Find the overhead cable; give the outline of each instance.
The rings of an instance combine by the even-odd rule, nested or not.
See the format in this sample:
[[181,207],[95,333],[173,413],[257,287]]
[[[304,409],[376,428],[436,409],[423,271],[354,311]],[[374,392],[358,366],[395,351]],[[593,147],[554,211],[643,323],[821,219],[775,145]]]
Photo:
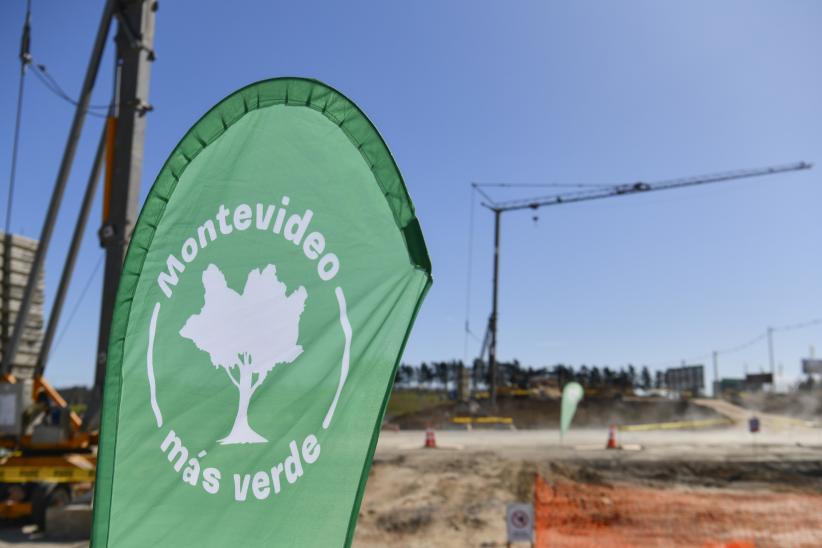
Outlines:
[[21,39],[21,45],[19,55],[20,63],[20,68],[17,103],[15,119],[15,126],[12,147],[12,153],[6,210],[4,226],[6,236],[10,233],[11,225],[12,207],[14,195],[17,162],[19,147],[19,141],[25,82],[25,78],[27,66],[31,63],[30,46],[30,41],[31,0],[28,0]]
[[[34,62],[32,57],[32,66],[34,75],[43,83],[45,87],[55,95],[73,106],[78,106],[79,102],[66,93],[53,76],[47,70],[45,65]],[[90,105],[86,111],[89,115],[105,119],[108,115],[104,112],[94,112],[94,110],[103,110],[108,111],[111,105]]]
[[105,255],[101,254],[95,267],[86,282],[75,304],[67,318],[64,326],[57,337],[54,347],[55,351],[58,349],[63,338],[69,329],[75,316],[87,293],[93,281],[103,262]]

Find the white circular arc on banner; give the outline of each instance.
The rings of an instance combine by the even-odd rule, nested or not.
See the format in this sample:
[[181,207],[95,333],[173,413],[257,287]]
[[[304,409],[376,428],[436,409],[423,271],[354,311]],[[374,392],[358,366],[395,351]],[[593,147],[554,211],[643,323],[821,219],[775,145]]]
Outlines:
[[336,408],[337,403],[348,375],[349,370],[350,350],[352,331],[350,323],[347,314],[347,308],[345,298],[341,287],[337,287],[335,291],[339,306],[340,312],[340,321],[343,332],[345,336],[345,342],[341,366],[341,372],[338,387],[335,396],[323,422],[323,429],[327,429]]
[[156,329],[157,320],[160,309],[159,301],[154,307],[149,326],[149,335],[147,355],[147,370],[149,383],[151,406],[154,413],[158,428],[162,427],[163,421],[162,415],[156,397],[156,383],[154,374],[153,359],[154,338]]
[[[327,429],[335,411],[340,396],[348,375],[350,367],[350,351],[352,336],[352,329],[347,314],[347,306],[342,287],[337,287],[335,291],[340,311],[340,323],[345,338],[339,383],[333,400],[322,423],[323,429]],[[149,386],[151,407],[154,413],[158,428],[162,427],[163,421],[162,414],[157,399],[156,381],[154,372],[153,353],[157,322],[161,305],[158,301],[154,307],[150,321],[147,354],[147,371]]]

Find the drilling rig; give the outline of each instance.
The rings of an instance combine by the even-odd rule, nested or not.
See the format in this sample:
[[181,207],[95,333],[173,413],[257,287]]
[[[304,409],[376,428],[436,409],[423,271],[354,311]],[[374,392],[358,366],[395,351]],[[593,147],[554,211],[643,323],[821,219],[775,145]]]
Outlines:
[[[146,115],[151,109],[148,93],[157,2],[153,0],[106,0],[79,97],[68,100],[75,105],[74,115],[38,242],[9,234],[8,227],[3,237],[3,330],[0,348],[2,353],[0,403],[0,518],[30,518],[43,528],[48,507],[65,505],[81,493],[90,491],[95,474],[100,408],[109,332],[116,290],[131,232],[136,221],[142,163]],[[82,418],[69,407],[65,399],[46,381],[44,374],[81,243],[102,173],[103,177],[103,212],[99,238],[105,253],[102,302],[93,387],[86,412]],[[106,115],[55,298],[43,333],[43,268],[83,128],[91,107],[90,102],[109,32],[116,20],[113,96]],[[21,42],[18,123],[26,70],[44,71],[34,63],[30,50],[30,2]]]

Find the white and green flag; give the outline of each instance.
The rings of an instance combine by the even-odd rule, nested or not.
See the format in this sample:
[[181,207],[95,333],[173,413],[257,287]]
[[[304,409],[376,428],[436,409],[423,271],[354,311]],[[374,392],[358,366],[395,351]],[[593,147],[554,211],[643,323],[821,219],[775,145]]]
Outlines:
[[582,400],[584,393],[582,386],[573,380],[565,385],[562,392],[560,424],[560,434],[561,439],[569,429],[577,408],[578,403]]
[[150,191],[133,234],[118,293],[109,349],[91,543],[96,547],[199,546],[343,546],[351,543],[368,471],[397,365],[412,323],[431,281],[431,268],[422,234],[400,172],[380,135],[356,105],[332,89],[316,81],[286,78],[259,82],[231,94],[200,119],[175,148]]

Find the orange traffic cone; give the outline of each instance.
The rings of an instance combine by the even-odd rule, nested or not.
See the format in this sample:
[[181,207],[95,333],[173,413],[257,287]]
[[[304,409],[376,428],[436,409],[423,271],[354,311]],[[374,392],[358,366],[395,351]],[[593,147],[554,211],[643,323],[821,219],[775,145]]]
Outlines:
[[430,426],[426,429],[425,442],[424,447],[433,449],[437,448],[434,430]]
[[616,438],[616,426],[612,423],[609,428],[608,441],[607,439],[606,449],[618,449],[620,448],[617,443]]

